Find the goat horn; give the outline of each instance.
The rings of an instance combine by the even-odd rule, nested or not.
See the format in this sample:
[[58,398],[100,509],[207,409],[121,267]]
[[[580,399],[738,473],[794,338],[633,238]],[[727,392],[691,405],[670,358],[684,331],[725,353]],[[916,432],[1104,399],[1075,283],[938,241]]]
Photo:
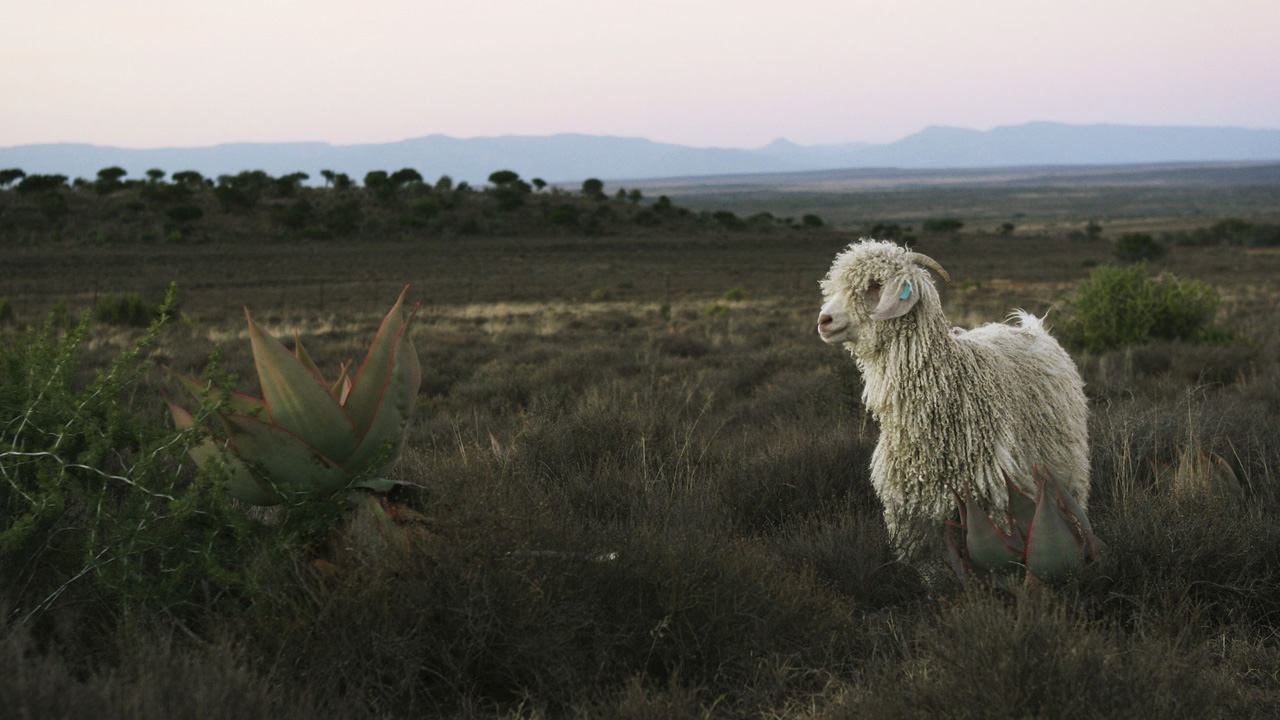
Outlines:
[[948,283],[952,280],[946,270],[936,261],[926,255],[916,252],[909,252],[905,255],[907,261],[926,267],[935,271]]

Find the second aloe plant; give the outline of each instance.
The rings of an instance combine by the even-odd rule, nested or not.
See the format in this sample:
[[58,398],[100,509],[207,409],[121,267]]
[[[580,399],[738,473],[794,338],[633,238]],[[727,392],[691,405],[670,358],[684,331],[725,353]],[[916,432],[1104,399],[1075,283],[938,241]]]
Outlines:
[[1095,536],[1085,510],[1047,471],[1035,468],[1037,496],[1034,501],[1015,486],[1006,475],[1007,505],[1007,530],[1001,529],[975,501],[965,502],[955,495],[960,521],[946,523],[945,540],[952,567],[962,582],[976,581],[1007,585],[1015,581],[1031,584],[1056,581],[1083,567],[1087,561],[1096,557],[1105,545]]

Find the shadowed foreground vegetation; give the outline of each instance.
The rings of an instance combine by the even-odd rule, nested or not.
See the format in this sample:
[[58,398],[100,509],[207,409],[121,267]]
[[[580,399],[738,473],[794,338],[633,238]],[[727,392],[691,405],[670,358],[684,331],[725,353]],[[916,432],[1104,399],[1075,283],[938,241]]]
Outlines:
[[[343,717],[1268,718],[1280,707],[1280,433],[1280,336],[1275,329],[1275,257],[1236,247],[1179,246],[1150,269],[1201,278],[1217,287],[1217,344],[1165,338],[1077,355],[1092,400],[1093,524],[1111,551],[1073,580],[1017,599],[997,591],[963,590],[940,566],[919,571],[894,561],[867,472],[876,437],[851,359],[815,338],[816,281],[847,237],[824,233],[699,237],[473,239],[467,243],[371,244],[349,258],[344,248],[291,244],[258,251],[143,253],[70,247],[12,254],[25,269],[0,351],[0,704],[19,717],[170,718]],[[194,437],[173,432],[157,390],[183,392],[157,365],[199,375],[218,345],[214,374],[236,373],[241,392],[258,392],[239,302],[281,339],[297,328],[325,372],[366,348],[378,319],[404,281],[421,307],[412,334],[424,367],[418,410],[392,496],[399,535],[360,534],[330,503],[251,511],[229,502],[212,475],[197,475],[182,450]],[[965,236],[922,245],[957,281],[941,291],[950,317],[961,325],[996,320],[1019,305],[1068,323],[1071,294],[1107,254],[1107,242]],[[1224,455],[1245,483],[1246,505],[1160,483],[1151,460],[1173,464],[1189,444]],[[101,315],[76,328],[79,315],[111,294],[121,317],[158,304],[155,285],[180,279],[178,317],[154,333]],[[98,294],[66,277],[69,267],[100,267]],[[44,332],[23,330],[60,295],[69,299]]]

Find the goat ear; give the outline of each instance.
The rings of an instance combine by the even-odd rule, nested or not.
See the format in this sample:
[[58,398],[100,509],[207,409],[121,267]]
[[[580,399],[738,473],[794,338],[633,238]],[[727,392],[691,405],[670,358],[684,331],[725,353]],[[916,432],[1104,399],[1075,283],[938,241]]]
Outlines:
[[[880,301],[870,316],[873,320],[886,320],[896,318],[904,315],[912,309],[920,297],[919,291],[910,280],[902,279],[894,286],[887,287],[882,291]],[[891,293],[890,287],[895,288]]]

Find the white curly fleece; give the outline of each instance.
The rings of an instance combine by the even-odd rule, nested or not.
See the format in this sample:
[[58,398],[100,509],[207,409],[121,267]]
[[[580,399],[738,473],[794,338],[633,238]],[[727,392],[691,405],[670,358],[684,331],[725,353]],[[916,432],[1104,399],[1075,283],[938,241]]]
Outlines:
[[[910,261],[907,251],[891,243],[862,240],[838,255],[821,286],[827,303],[823,313],[849,325],[849,330],[828,342],[841,342],[852,354],[864,378],[863,402],[880,424],[880,437],[872,458],[871,479],[882,504],[888,528],[905,558],[938,548],[942,526],[955,505],[946,484],[976,499],[999,523],[1007,502],[1001,467],[1019,487],[1034,497],[1033,463],[1048,467],[1064,488],[1086,506],[1089,492],[1089,459],[1087,439],[1087,405],[1082,381],[1071,359],[1036,317],[1020,311],[1011,316],[1018,324],[989,324],[970,331],[949,327],[928,270]],[[870,318],[878,299],[876,283],[887,292],[918,293],[914,306],[902,316],[881,320]]]

